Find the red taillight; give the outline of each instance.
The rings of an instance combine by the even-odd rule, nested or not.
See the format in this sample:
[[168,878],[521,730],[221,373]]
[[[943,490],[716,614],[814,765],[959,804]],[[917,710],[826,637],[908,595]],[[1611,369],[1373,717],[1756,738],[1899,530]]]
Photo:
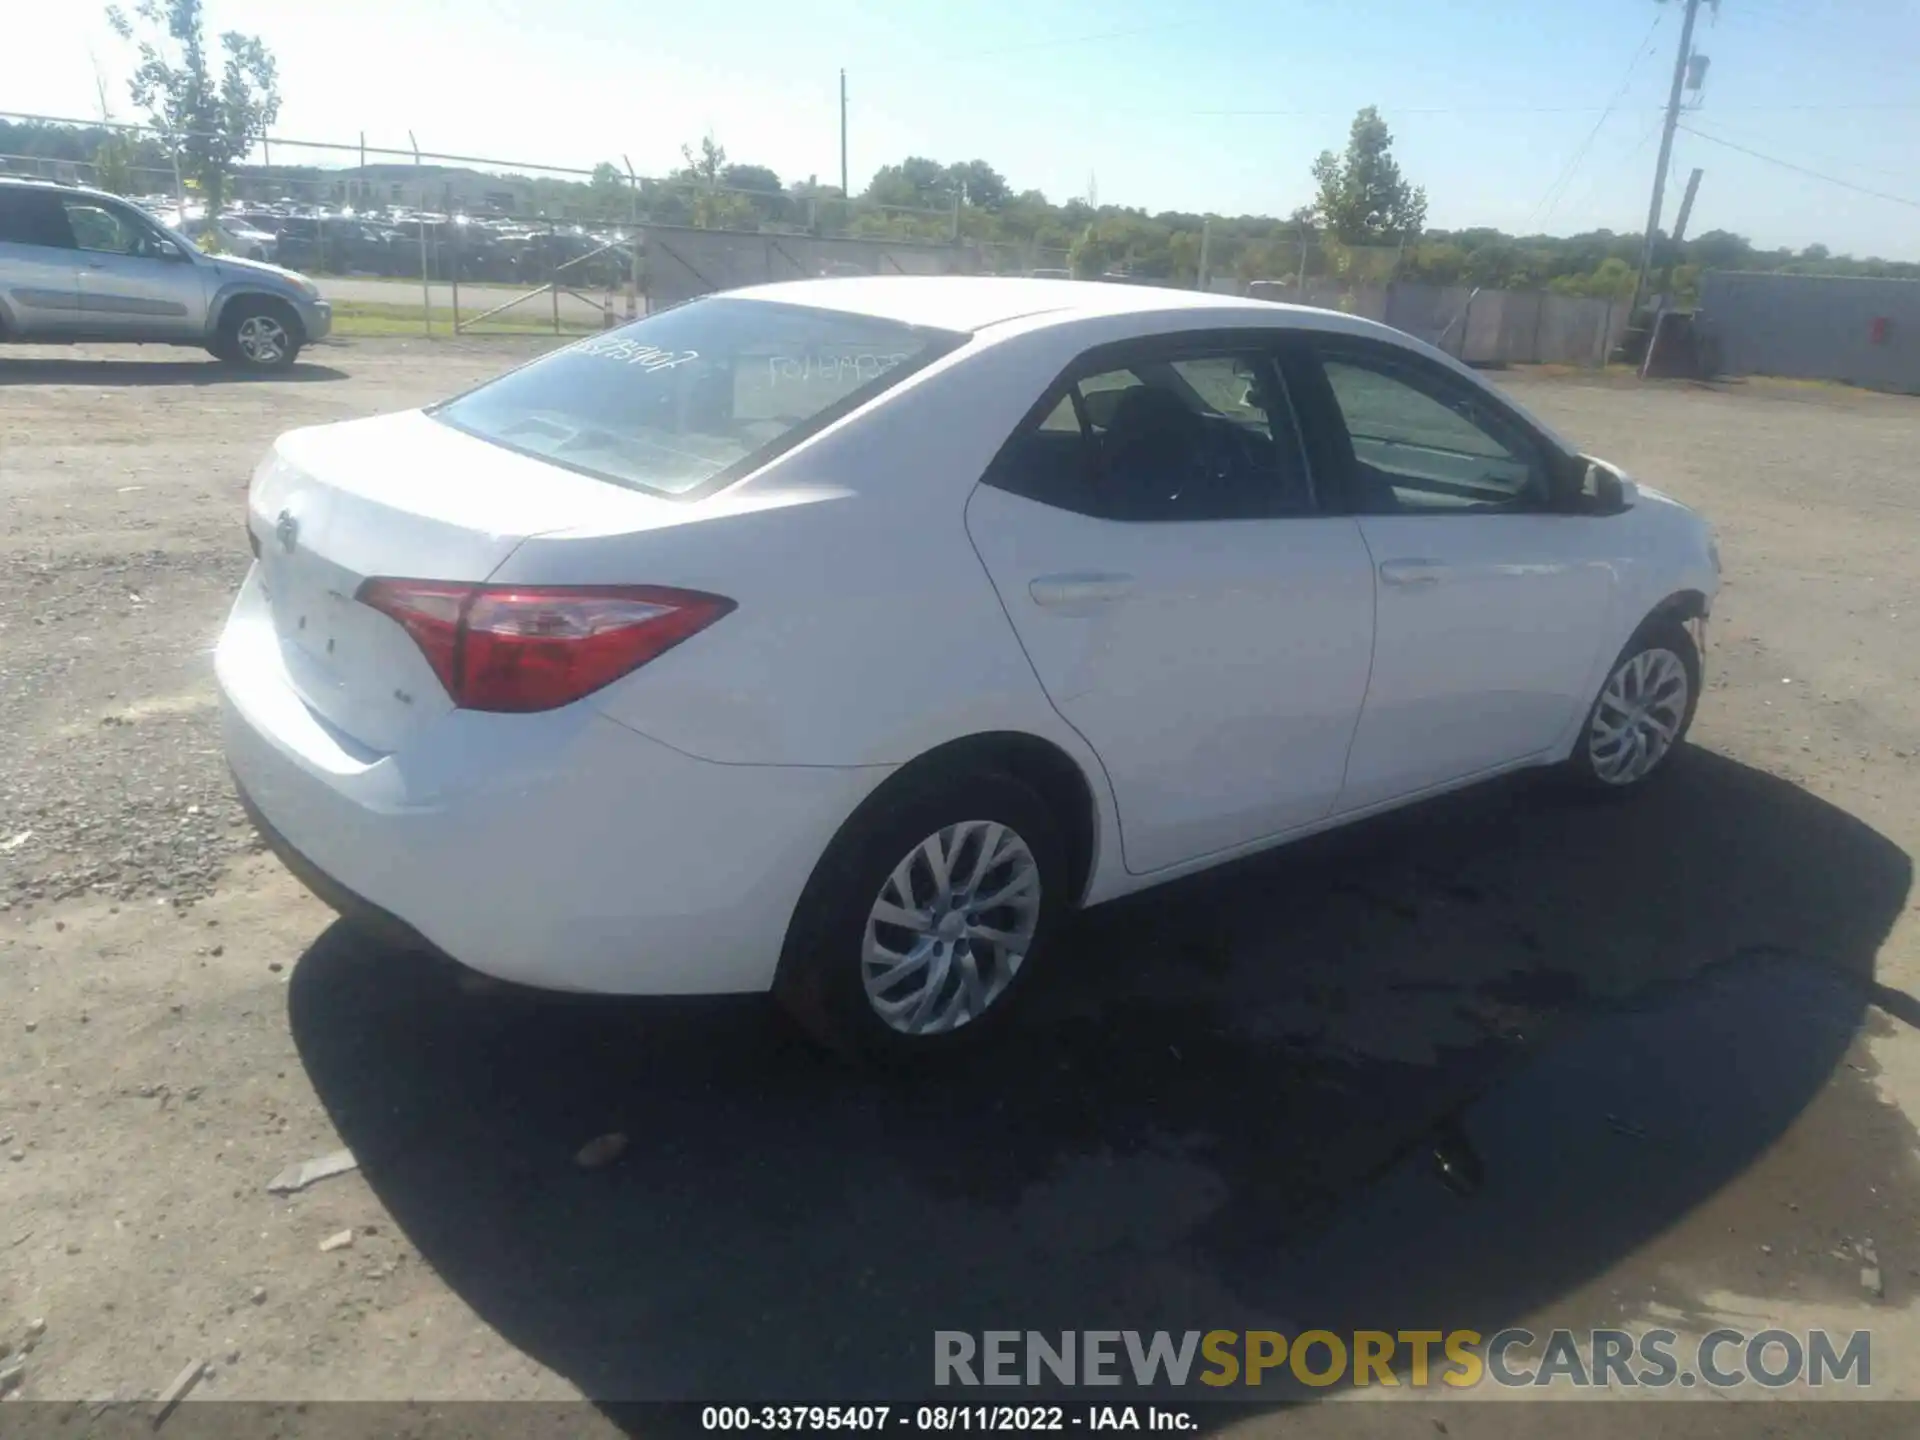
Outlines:
[[466,607],[478,587],[463,584],[374,578],[362,582],[354,598],[392,618],[409,633],[450,695],[460,704],[459,668],[461,627]]
[[568,704],[633,671],[732,611],[735,602],[712,594],[659,587],[507,587],[379,578],[362,582],[355,599],[391,617],[408,631],[459,708],[499,712],[538,712]]

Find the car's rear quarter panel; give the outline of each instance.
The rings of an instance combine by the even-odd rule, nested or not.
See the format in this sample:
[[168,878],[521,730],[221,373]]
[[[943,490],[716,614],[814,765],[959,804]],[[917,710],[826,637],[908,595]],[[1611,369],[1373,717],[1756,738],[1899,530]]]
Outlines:
[[709,629],[596,697],[594,704],[632,728],[693,755],[726,763],[848,766],[900,764],[956,736],[1003,727],[1057,735],[1060,728],[967,537],[963,511],[971,487],[1042,381],[950,357],[864,412],[833,427],[725,493],[688,504],[680,518],[643,530],[599,535],[574,530],[527,539],[495,574],[496,582],[639,583],[678,586],[726,595],[739,607]]

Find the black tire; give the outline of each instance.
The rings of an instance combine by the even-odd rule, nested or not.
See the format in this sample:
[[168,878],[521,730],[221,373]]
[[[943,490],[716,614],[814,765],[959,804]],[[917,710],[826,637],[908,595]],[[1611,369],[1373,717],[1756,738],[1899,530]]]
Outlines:
[[[1703,674],[1700,651],[1684,623],[1668,616],[1656,615],[1643,624],[1609,667],[1602,686],[1588,710],[1564,772],[1579,788],[1594,794],[1620,796],[1638,792],[1670,770],[1674,756],[1685,743],[1698,706]],[[1682,704],[1664,707],[1670,723],[1675,710],[1679,716],[1673,734],[1644,770],[1614,765],[1624,752],[1605,738],[1599,724],[1604,706],[1614,718],[1624,713],[1610,699],[1610,691],[1630,663],[1642,656],[1656,657],[1662,653],[1679,659],[1687,690]],[[1651,702],[1644,707],[1659,717],[1662,688],[1656,685],[1651,693],[1637,698]],[[1641,725],[1643,744],[1651,732]]]
[[[1070,905],[1070,850],[1059,822],[1042,796],[1020,780],[996,771],[967,769],[903,777],[874,796],[842,827],[810,878],[789,928],[773,987],[776,999],[812,1038],[845,1058],[885,1065],[935,1062],[989,1041],[1017,1006]],[[884,1020],[867,992],[865,952],[871,913],[896,870],[924,840],[980,820],[1004,827],[1025,847],[1038,872],[1038,916],[1017,965],[1006,966],[1006,952],[986,947],[970,954],[964,963],[988,985],[1005,972],[1005,981],[981,1011],[938,1033],[908,1033]],[[942,976],[938,992],[965,985],[960,969],[963,942],[926,940],[955,947],[949,957],[923,967]],[[958,875],[985,842],[983,832],[962,832],[949,857]],[[1009,872],[992,869],[973,878],[993,890]],[[912,939],[910,932],[883,925],[875,933],[899,941]],[[1011,923],[1005,910],[982,913],[982,920]],[[915,883],[932,878],[930,868],[913,870]]]
[[[222,361],[251,371],[277,371],[291,367],[304,343],[304,333],[297,317],[290,306],[272,298],[242,297],[229,303],[223,312],[218,330],[209,350]],[[280,338],[270,346],[253,340],[250,333],[256,325]]]

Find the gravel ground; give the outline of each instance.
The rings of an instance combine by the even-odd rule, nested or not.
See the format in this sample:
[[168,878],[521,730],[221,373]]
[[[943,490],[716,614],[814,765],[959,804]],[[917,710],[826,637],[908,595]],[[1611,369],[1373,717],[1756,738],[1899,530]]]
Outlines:
[[[1920,1397],[1920,1333],[1906,1312],[1920,1275],[1920,1171],[1910,1117],[1920,1113],[1920,962],[1909,859],[1920,837],[1920,500],[1911,478],[1920,402],[1801,385],[1645,386],[1603,378],[1510,375],[1504,383],[1556,425],[1715,518],[1729,565],[1694,753],[1666,798],[1622,810],[1571,810],[1509,785],[1113,907],[1080,926],[1078,980],[1043,993],[1032,1047],[954,1094],[877,1089],[818,1062],[757,1005],[616,1005],[530,996],[369,949],[254,849],[219,759],[208,652],[245,563],[241,491],[264,446],[282,429],[428,402],[531,354],[527,343],[432,341],[326,346],[289,378],[249,381],[149,350],[0,351],[0,1343],[32,1346],[21,1394],[106,1399],[152,1395],[193,1358],[210,1360],[202,1398],[564,1398],[763,1391],[852,1398],[870,1374],[916,1375],[933,1326],[1255,1324],[1343,1286],[1389,1328],[1427,1303],[1400,1278],[1273,1270],[1290,1246],[1344,1256],[1340,1216],[1390,1202],[1374,1179],[1431,1126],[1621,1007],[1670,993],[1709,1018],[1616,1084],[1671,1070],[1674,1104],[1652,1100],[1629,1129],[1698,1128],[1583,1182],[1607,1213],[1516,1251],[1533,1215],[1584,1203],[1540,1155],[1487,1148],[1513,1196],[1474,1212],[1499,1226],[1443,1297],[1451,1315],[1554,1323],[1873,1325],[1880,1392]],[[1421,1211],[1370,1235],[1404,1277],[1445,1249],[1444,1222]],[[264,1190],[282,1166],[349,1144],[362,1168],[289,1197]],[[615,1129],[634,1137],[627,1157],[591,1176],[572,1164],[581,1143]],[[1718,1043],[1765,1047],[1683,1083]],[[1861,1294],[1861,1244],[1875,1250],[1885,1295]],[[1767,1073],[1800,1087],[1759,1115]],[[1594,1117],[1591,1104],[1552,1122],[1568,1138]]]

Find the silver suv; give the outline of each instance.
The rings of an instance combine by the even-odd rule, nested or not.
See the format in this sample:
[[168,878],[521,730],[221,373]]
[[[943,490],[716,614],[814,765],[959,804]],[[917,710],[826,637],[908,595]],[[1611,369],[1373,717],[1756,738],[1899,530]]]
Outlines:
[[202,346],[223,361],[259,370],[291,366],[301,347],[328,334],[332,310],[305,276],[267,264],[201,252],[137,207],[103,191],[0,177],[0,342],[124,341]]

